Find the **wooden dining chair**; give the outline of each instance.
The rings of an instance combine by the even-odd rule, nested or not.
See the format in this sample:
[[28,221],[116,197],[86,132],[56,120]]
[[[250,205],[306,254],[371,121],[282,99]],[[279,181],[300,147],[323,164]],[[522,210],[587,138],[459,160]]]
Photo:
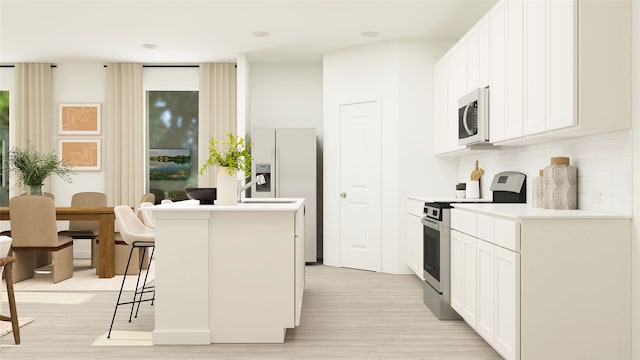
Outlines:
[[[91,266],[92,268],[96,266],[94,252],[97,246],[94,246],[95,241],[98,237],[99,231],[99,222],[97,221],[71,220],[67,230],[61,230],[58,235],[69,236],[76,240],[91,240]],[[107,207],[107,194],[100,192],[79,192],[72,195],[71,207]]]
[[[7,292],[7,296],[9,307],[9,316],[3,315],[0,310],[0,321],[7,321],[11,322],[14,341],[16,345],[20,344],[20,333],[15,299],[12,276],[12,266],[15,261],[15,257],[8,256],[12,242],[12,238],[5,236],[0,236],[0,279],[4,273]],[[0,295],[2,294],[2,290],[0,287]]]
[[73,238],[66,236],[58,235],[56,220],[56,213],[54,201],[48,197],[36,195],[23,195],[10,199],[9,208],[10,220],[13,243],[12,244],[12,256],[17,259],[13,271],[13,281],[16,282],[33,277],[36,266],[36,254],[44,252],[51,253],[52,260],[53,278],[54,283],[70,278],[73,274]]

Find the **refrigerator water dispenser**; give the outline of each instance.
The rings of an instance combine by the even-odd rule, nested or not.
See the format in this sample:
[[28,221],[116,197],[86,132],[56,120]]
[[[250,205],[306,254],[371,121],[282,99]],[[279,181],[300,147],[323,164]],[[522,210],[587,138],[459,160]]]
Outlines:
[[263,175],[265,179],[265,184],[256,184],[255,186],[256,192],[271,192],[271,164],[256,164],[255,173],[256,176]]

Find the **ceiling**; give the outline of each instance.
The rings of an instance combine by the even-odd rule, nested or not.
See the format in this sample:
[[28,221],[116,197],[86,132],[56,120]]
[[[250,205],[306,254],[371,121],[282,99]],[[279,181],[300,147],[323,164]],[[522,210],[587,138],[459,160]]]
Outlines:
[[[139,62],[147,64],[189,64],[202,62],[235,61],[237,54],[245,53],[252,62],[320,62],[323,53],[356,46],[395,39],[454,40],[460,38],[497,0],[438,0],[388,1],[342,0],[327,1],[317,0],[256,0],[252,1],[184,0],[66,0],[0,0],[0,65],[22,62],[80,63],[111,62]],[[375,31],[379,36],[365,37],[360,34],[366,31]],[[253,35],[257,31],[269,31],[269,36],[261,37]],[[145,49],[142,44],[156,44],[156,49]]]

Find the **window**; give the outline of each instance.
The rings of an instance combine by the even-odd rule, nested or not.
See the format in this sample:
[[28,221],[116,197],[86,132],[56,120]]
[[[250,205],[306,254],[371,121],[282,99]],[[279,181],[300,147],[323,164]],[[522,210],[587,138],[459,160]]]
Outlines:
[[0,164],[2,164],[2,169],[0,173],[0,206],[8,206],[9,194],[9,170],[8,172],[9,150],[8,146],[9,140],[9,106],[10,102],[9,91],[0,91]]
[[174,200],[182,200],[186,198],[183,188],[188,185],[197,187],[198,165],[198,91],[147,91],[147,104],[149,143],[149,191],[155,194],[157,202],[165,198],[170,198]]

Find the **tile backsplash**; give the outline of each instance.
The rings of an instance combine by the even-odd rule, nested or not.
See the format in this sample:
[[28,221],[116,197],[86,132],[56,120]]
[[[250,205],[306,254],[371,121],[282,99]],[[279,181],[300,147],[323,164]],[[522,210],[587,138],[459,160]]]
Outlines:
[[527,203],[532,204],[532,179],[537,176],[539,171],[549,165],[551,157],[562,156],[570,158],[570,164],[577,168],[578,180],[578,209],[632,215],[632,134],[630,129],[616,132],[576,138],[566,139],[540,144],[524,146],[504,147],[500,150],[473,153],[459,158],[459,181],[463,182],[468,180],[477,160],[484,173],[481,179],[481,198],[491,198],[490,186],[494,175],[502,171],[518,171],[527,175]]

